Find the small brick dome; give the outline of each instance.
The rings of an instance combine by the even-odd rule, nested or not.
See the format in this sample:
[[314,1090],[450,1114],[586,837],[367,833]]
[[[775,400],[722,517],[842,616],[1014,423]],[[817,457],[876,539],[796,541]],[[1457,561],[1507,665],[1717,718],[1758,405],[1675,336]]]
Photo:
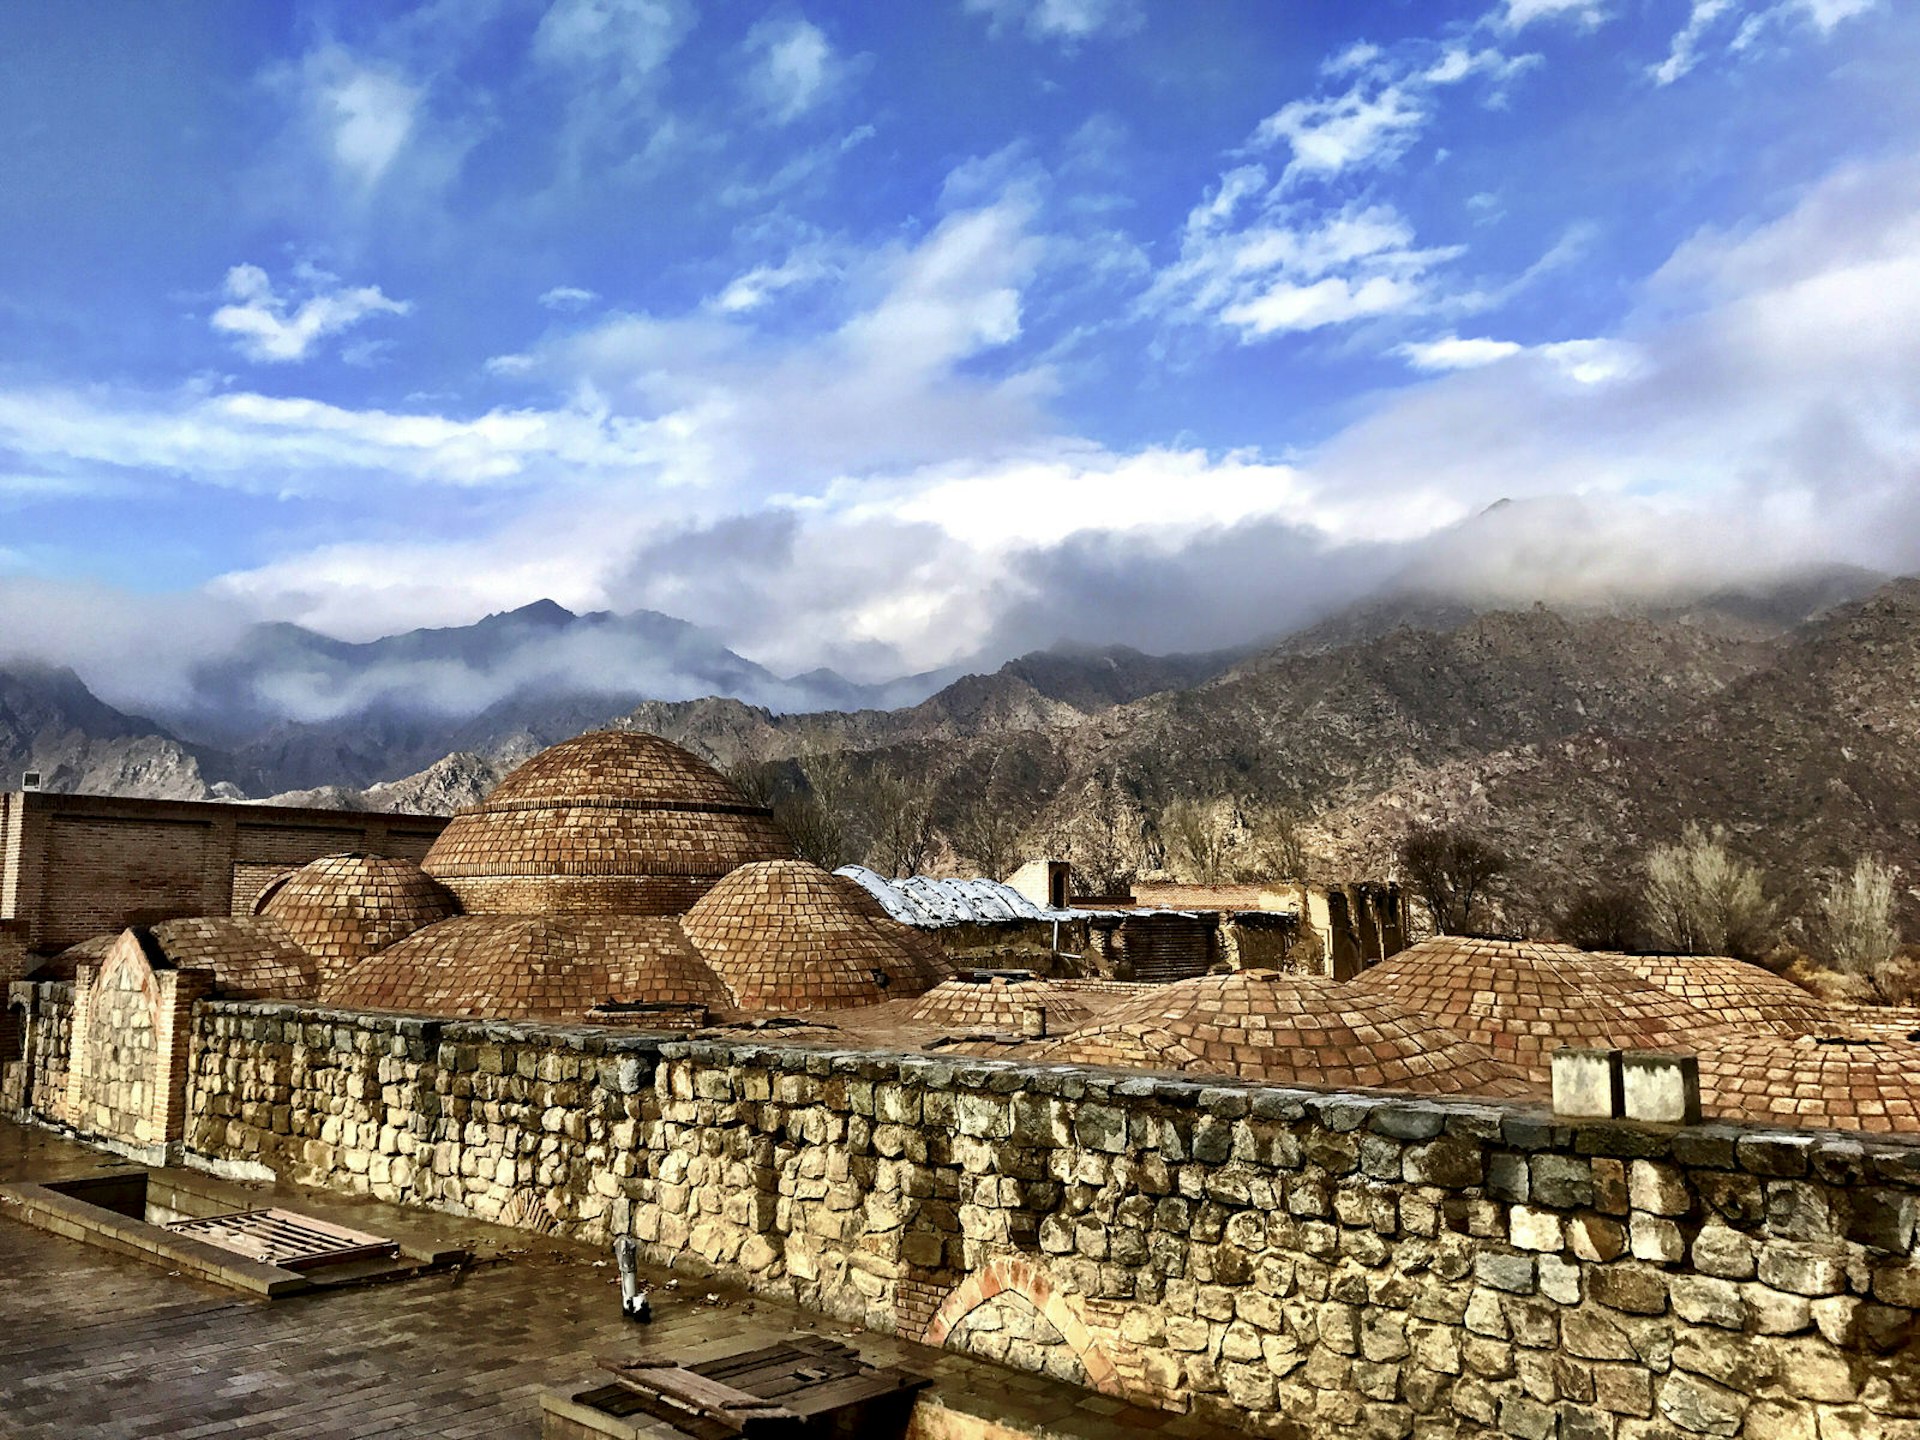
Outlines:
[[279,923],[289,937],[317,961],[321,979],[329,979],[376,952],[387,948],[422,928],[456,914],[459,908],[451,893],[411,861],[358,854],[339,854],[320,858],[271,881],[254,904],[255,913]]
[[1351,994],[1388,999],[1485,1047],[1497,1057],[1520,1064],[1534,1081],[1548,1081],[1553,1051],[1563,1045],[1685,1050],[1729,1028],[1724,1022],[1600,956],[1559,944],[1438,936],[1390,956],[1347,983]]
[[1319,978],[1250,970],[1177,981],[1103,1011],[1091,1025],[1028,1053],[1035,1059],[1235,1077],[1319,1088],[1387,1088],[1435,1094],[1464,1092],[1494,1096],[1527,1094],[1530,1089],[1519,1069],[1496,1059],[1487,1049],[1387,999],[1354,994],[1350,986]]
[[228,999],[308,999],[315,993],[318,971],[315,957],[294,941],[283,926],[271,919],[256,917],[196,917],[164,921],[150,927],[149,934],[160,953],[176,968],[211,970],[215,977],[215,993]]
[[1724,956],[1666,955],[1636,955],[1601,952],[1598,957],[1613,962],[1711,1016],[1734,1025],[1800,1034],[1832,1024],[1836,1009],[1793,983],[1755,964]]
[[322,986],[321,1000],[342,1007],[399,1010],[443,1016],[519,1020],[580,1021],[591,1007],[606,1000],[727,1005],[728,993],[685,937],[677,920],[666,917],[539,916],[460,916],[432,925]]
[[436,841],[423,864],[426,873],[445,883],[468,913],[504,915],[571,914],[669,915],[681,913],[723,876],[742,864],[791,856],[794,848],[764,808],[753,806],[715,769],[659,736],[639,732],[593,732],[551,747],[513,771],[481,805],[459,812]]
[[956,1027],[1020,1031],[1026,1013],[1037,1006],[1045,1012],[1047,1033],[1057,1035],[1090,1023],[1099,1010],[1087,998],[1056,987],[1041,979],[1012,979],[1001,975],[978,979],[958,978],[942,981],[908,1006],[904,1014],[913,1022]]
[[776,860],[740,866],[712,888],[685,916],[685,931],[743,1009],[790,1010],[830,1009],[866,1005],[923,993],[947,975],[948,969],[938,950],[908,926],[873,914],[871,900],[855,883],[801,860]]

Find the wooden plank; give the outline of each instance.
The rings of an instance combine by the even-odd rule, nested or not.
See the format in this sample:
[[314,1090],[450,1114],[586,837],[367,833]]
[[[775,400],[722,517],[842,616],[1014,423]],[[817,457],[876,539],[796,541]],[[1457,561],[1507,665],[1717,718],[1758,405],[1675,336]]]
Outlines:
[[701,1413],[736,1421],[751,1419],[792,1419],[798,1417],[784,1407],[677,1365],[636,1366],[622,1366],[614,1371],[618,1381],[644,1394],[682,1404]]
[[870,1374],[844,1377],[809,1389],[800,1394],[787,1397],[785,1403],[803,1418],[827,1414],[844,1407],[912,1392],[930,1385],[932,1380],[895,1371],[877,1371]]

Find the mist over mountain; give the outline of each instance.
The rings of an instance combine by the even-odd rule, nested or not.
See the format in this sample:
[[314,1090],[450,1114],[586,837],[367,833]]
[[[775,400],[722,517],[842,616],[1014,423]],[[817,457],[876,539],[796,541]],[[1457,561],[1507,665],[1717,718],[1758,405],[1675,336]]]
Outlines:
[[[196,668],[192,703],[153,719],[106,704],[71,669],[0,666],[0,774],[38,767],[48,788],[185,798],[249,796],[312,805],[447,813],[482,796],[519,760],[574,733],[609,726],[654,730],[720,764],[842,757],[858,773],[887,772],[927,786],[937,826],[954,828],[983,796],[1009,811],[1028,850],[1067,848],[1095,796],[1116,792],[1140,845],[1170,801],[1194,797],[1286,806],[1302,817],[1313,867],[1328,876],[1385,873],[1399,836],[1413,820],[1461,821],[1485,832],[1515,856],[1514,888],[1539,909],[1582,883],[1628,869],[1691,821],[1723,826],[1788,895],[1870,853],[1920,876],[1920,583],[1836,568],[1655,605],[1592,603],[1500,609],[1435,591],[1384,592],[1261,647],[1158,657],[1125,647],[1052,646],[979,673],[859,687],[831,674],[781,678],[668,616],[582,616],[542,603],[464,626],[351,645],[288,626],[257,627],[233,654]],[[584,683],[578,666],[602,648],[617,661]]]

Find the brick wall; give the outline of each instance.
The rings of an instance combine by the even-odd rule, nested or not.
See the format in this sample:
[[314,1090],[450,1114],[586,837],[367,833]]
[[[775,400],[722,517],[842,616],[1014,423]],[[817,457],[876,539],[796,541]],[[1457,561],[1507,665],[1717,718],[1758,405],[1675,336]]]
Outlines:
[[294,808],[138,800],[35,792],[0,794],[0,926],[15,926],[27,950],[43,956],[95,935],[176,917],[244,913],[271,875],[329,853],[352,850],[419,860],[447,822],[440,817],[360,814]]
[[641,1037],[594,1029],[433,1023],[273,1004],[216,1002],[196,1011],[188,1139],[209,1156],[258,1159],[307,1180],[600,1238],[631,1230],[657,1261],[728,1276],[837,1318],[954,1345],[1165,1408],[1200,1408],[1260,1434],[1657,1440],[1686,1435],[1766,1437],[1913,1436],[1920,1431],[1919,1145],[1724,1126],[1653,1128],[1614,1122],[1557,1123],[1537,1108],[1207,1085],[1093,1070]]

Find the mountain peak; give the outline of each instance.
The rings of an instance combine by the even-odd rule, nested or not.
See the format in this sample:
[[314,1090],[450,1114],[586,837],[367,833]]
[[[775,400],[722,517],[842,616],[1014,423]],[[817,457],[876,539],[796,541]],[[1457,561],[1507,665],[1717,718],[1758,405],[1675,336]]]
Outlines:
[[488,615],[486,621],[515,621],[557,627],[563,627],[578,618],[574,613],[549,598],[542,598],[512,610]]

